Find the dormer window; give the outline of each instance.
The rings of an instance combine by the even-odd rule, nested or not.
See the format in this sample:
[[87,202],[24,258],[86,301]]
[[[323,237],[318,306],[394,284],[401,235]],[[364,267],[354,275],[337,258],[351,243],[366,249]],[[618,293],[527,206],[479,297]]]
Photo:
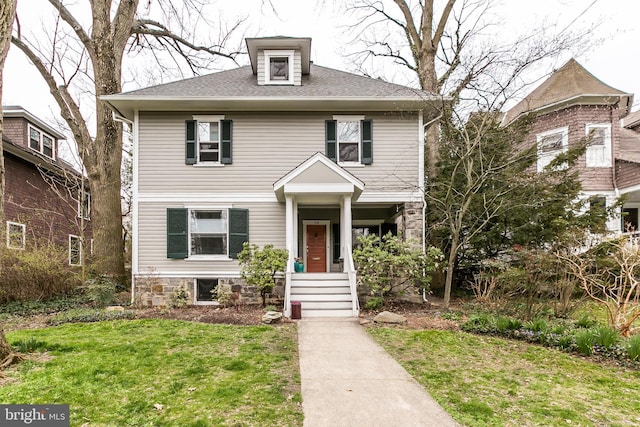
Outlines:
[[294,85],[293,72],[293,65],[294,51],[264,51],[265,63],[265,83],[267,84]]
[[32,126],[29,126],[29,147],[33,150],[38,152],[52,159],[55,159],[55,141],[53,137],[44,133],[38,129]]

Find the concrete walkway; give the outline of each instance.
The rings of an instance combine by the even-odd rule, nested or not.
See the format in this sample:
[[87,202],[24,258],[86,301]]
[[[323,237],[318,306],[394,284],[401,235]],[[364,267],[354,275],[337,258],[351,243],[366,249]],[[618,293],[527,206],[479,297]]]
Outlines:
[[399,364],[380,347],[363,329],[357,319],[310,318],[300,320],[298,326],[302,396],[305,427],[328,426],[332,427],[353,426],[435,426],[442,427],[458,425]]

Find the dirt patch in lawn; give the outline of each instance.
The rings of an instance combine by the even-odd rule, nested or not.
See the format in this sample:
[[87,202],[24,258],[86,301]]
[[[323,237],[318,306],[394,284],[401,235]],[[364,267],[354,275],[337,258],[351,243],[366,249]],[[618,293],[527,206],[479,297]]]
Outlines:
[[141,308],[135,310],[136,314],[135,317],[139,319],[152,318],[174,319],[206,323],[242,325],[258,325],[262,323],[262,317],[265,313],[263,309],[260,305],[247,305],[239,307],[227,307],[223,308],[208,306],[190,306],[179,308]]
[[[373,319],[380,311],[389,311],[404,316],[407,320],[406,324],[397,325],[402,328],[420,330],[424,329],[447,330],[459,330],[459,321],[448,319],[442,316],[448,311],[443,310],[443,302],[440,298],[430,297],[428,303],[414,303],[403,301],[395,301],[387,303],[384,307],[378,310],[361,310],[361,319],[363,319],[365,325],[373,325]],[[450,306],[450,310],[454,311],[460,309],[454,300]]]

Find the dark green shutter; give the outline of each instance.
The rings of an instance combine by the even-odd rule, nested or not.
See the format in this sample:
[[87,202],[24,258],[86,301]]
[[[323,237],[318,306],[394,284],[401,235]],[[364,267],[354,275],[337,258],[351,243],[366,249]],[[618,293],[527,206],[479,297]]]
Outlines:
[[182,259],[187,258],[188,254],[188,210],[184,208],[167,208],[167,215],[166,225],[167,231],[167,258],[173,258]]
[[333,120],[327,120],[325,128],[326,144],[326,151],[325,153],[328,158],[334,161],[337,161],[337,121]]
[[232,120],[221,120],[221,164],[232,164]]
[[361,145],[362,149],[361,158],[361,163],[367,165],[372,164],[373,160],[373,151],[372,132],[372,120],[361,120]]
[[192,165],[196,163],[197,159],[197,154],[196,145],[197,141],[196,134],[197,122],[193,120],[186,120],[185,123],[185,164]]
[[244,243],[249,241],[248,237],[249,231],[249,213],[248,209],[229,209],[229,258],[237,258],[239,252],[242,251]]

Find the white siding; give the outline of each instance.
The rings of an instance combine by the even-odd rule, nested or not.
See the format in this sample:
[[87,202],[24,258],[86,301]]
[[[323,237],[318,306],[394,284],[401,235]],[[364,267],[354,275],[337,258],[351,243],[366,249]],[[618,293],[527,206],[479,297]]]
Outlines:
[[[294,80],[294,85],[297,86],[301,85],[302,73],[302,62],[301,55],[300,51],[295,50],[294,53],[294,62],[293,66]],[[265,84],[265,57],[264,50],[259,50],[257,57],[257,81],[259,85]]]
[[[333,113],[242,113],[211,111],[197,114],[224,114],[226,119],[233,119],[233,164],[215,167],[202,167],[185,165],[185,120],[192,119],[193,113],[140,113],[139,134],[139,192],[141,196],[164,194],[256,194],[273,195],[273,183],[315,153],[325,151],[325,120],[332,118]],[[348,167],[348,171],[365,182],[365,194],[379,192],[408,192],[417,190],[419,165],[418,146],[418,122],[415,115],[390,113],[367,113],[365,117],[373,120],[373,164],[362,167]]]

